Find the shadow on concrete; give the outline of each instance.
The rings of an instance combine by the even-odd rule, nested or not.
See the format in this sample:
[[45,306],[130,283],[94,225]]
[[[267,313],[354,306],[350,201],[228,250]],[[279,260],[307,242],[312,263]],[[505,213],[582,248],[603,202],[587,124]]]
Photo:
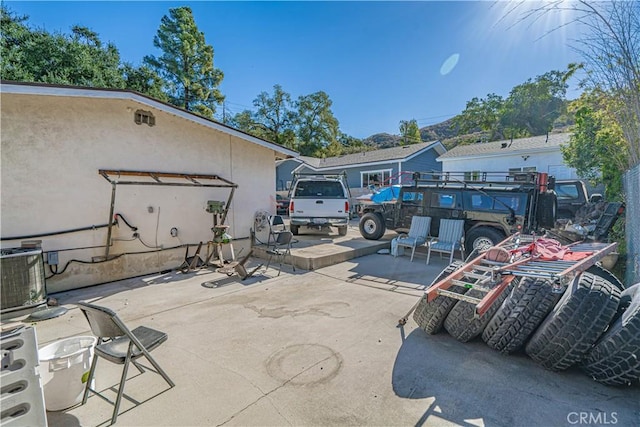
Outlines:
[[71,427],[78,427],[81,425],[78,419],[74,416],[70,414],[66,413],[62,411],[58,411],[54,412],[48,412],[46,413],[48,425],[55,426],[57,425]]
[[453,423],[461,425],[566,425],[568,414],[589,408],[599,408],[602,404],[601,398],[606,397],[608,411],[624,413],[624,405],[628,405],[635,397],[624,390],[604,386],[593,381],[576,367],[562,372],[547,371],[522,354],[504,355],[489,348],[479,339],[466,343],[460,343],[444,332],[436,335],[427,335],[422,329],[414,329],[406,338],[402,326],[400,332],[403,341],[394,363],[392,378],[393,391],[397,396],[409,399],[425,399],[426,409],[415,425]]

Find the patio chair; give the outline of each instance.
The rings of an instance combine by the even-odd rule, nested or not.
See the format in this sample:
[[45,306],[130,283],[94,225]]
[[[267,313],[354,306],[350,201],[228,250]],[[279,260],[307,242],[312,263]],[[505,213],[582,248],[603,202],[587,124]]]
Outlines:
[[[290,231],[282,231],[276,235],[275,241],[271,248],[267,250],[269,257],[266,268],[268,270],[271,261],[274,256],[279,260],[280,265],[278,275],[279,277],[282,267],[282,265],[287,255],[291,258],[291,246],[293,238],[293,233]],[[295,265],[291,261],[292,268],[295,273]]]
[[[169,338],[166,333],[142,326],[129,330],[126,325],[122,322],[115,312],[107,308],[91,304],[81,302],[76,304],[83,313],[88,322],[93,333],[98,339],[91,365],[83,397],[82,404],[86,403],[90,391],[115,406],[110,423],[115,424],[124,390],[129,363],[133,363],[142,374],[145,368],[161,375],[170,387],[174,387],[174,383],[149,353]],[[102,358],[110,362],[123,365],[123,370],[115,402],[113,402],[95,390],[90,387],[95,373],[98,358]],[[136,360],[144,356],[155,369],[140,365]]]
[[408,234],[400,234],[396,240],[397,246],[409,247],[412,249],[411,256],[411,261],[412,263],[416,247],[425,244],[430,231],[431,217],[419,216],[412,216],[411,225]]
[[287,231],[285,223],[283,217],[279,215],[274,215],[269,217],[269,233],[267,242],[267,246],[272,246],[277,239],[277,235],[285,231]]
[[460,250],[462,259],[464,259],[464,247],[463,243],[464,229],[464,220],[443,219],[440,221],[439,236],[426,243],[428,247],[427,254],[427,265],[430,261],[431,250],[442,253],[450,253],[450,258],[449,262],[451,265],[455,251]]

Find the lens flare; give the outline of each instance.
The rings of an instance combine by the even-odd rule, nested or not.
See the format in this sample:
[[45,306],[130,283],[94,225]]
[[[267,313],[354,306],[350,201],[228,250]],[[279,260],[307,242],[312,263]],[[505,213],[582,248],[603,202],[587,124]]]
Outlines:
[[457,64],[459,60],[460,55],[457,53],[455,53],[445,60],[440,69],[440,74],[444,76],[448,74],[454,69]]

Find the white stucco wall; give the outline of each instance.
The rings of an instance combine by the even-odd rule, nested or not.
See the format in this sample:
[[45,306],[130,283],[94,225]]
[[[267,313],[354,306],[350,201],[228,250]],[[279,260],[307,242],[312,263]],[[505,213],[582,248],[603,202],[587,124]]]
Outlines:
[[[240,240],[249,236],[256,210],[274,211],[275,151],[132,100],[86,98],[3,93],[1,101],[1,222],[2,248],[19,247],[22,240],[4,240],[9,237],[46,233],[108,223],[111,194],[111,185],[97,173],[100,169],[155,171],[218,175],[238,184],[227,222],[231,234]],[[211,240],[212,215],[205,211],[207,200],[227,200],[230,190],[212,188],[134,186],[117,186],[115,212],[120,213],[135,227],[146,245],[168,247]],[[185,255],[185,248],[150,253],[140,241],[123,241],[132,238],[133,232],[122,222],[113,231],[114,242],[109,254],[144,252],[101,263],[91,263],[93,257],[104,256],[107,228],[41,238],[44,252],[59,251],[59,271],[73,258],[87,263],[71,262],[64,273],[47,280],[47,288],[50,293],[178,267]],[[157,124],[152,127],[134,124],[134,112],[139,109],[153,112]],[[235,241],[235,250],[249,245],[249,239]],[[177,237],[170,236],[172,226],[180,230]]]
[[476,171],[499,172],[506,172],[511,168],[535,167],[537,172],[545,172],[555,176],[558,179],[572,179],[577,178],[575,170],[564,164],[560,150],[535,152],[494,155],[490,155],[479,157],[466,157],[450,159],[441,159],[443,167],[443,172],[457,172]]

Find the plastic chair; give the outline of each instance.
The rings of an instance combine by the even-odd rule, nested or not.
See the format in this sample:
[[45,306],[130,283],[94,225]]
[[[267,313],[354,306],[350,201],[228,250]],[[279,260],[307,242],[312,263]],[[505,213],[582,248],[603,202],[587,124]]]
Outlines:
[[428,249],[427,254],[427,265],[430,261],[431,250],[442,253],[451,253],[449,263],[451,263],[456,250],[460,250],[461,252],[462,259],[464,259],[464,247],[463,243],[464,227],[464,220],[441,219],[440,223],[439,236],[431,241],[427,242]]
[[285,223],[283,217],[279,215],[274,215],[269,217],[269,234],[267,242],[267,246],[272,246],[272,241],[274,244],[277,239],[277,235],[285,231],[287,231]]
[[[175,387],[174,383],[149,353],[169,338],[166,333],[142,326],[138,327],[131,331],[120,319],[115,312],[107,308],[81,302],[76,304],[83,313],[89,324],[93,333],[98,339],[84,393],[82,404],[86,403],[90,391],[104,400],[114,405],[114,410],[112,415],[111,424],[116,422],[121,399],[123,395],[129,363],[133,363],[142,374],[146,371],[136,360],[144,356],[155,369],[144,367],[162,376],[170,387]],[[113,363],[123,365],[123,370],[115,403],[90,387],[95,373],[97,362],[99,357]]]
[[[276,239],[274,243],[273,248],[267,250],[269,257],[266,268],[268,270],[271,261],[274,256],[279,260],[280,264],[278,275],[279,277],[282,267],[282,265],[287,255],[291,256],[291,246],[293,238],[293,233],[290,231],[282,231],[276,235]],[[292,261],[291,265],[295,273],[295,266]]]
[[413,216],[408,234],[402,234],[398,237],[396,242],[398,246],[408,247],[412,247],[411,258],[412,263],[415,251],[417,246],[425,244],[430,231],[431,217],[417,216]]

